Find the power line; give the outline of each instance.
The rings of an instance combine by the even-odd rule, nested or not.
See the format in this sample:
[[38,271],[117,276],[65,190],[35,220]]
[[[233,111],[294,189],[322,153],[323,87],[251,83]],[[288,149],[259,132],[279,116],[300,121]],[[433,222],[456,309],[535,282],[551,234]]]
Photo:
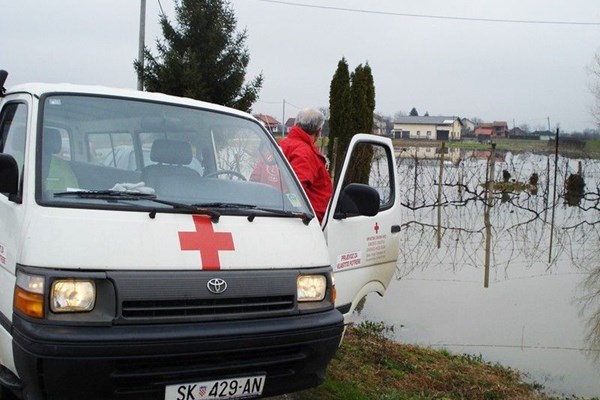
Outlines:
[[281,104],[285,101],[285,102],[286,105],[290,105],[298,109],[301,109],[302,107],[296,105],[286,100],[274,101],[261,100],[259,99],[258,98],[257,102],[269,104]]
[[295,108],[297,109],[301,109],[303,107],[301,107],[289,102],[290,101],[286,101],[286,105],[290,105]]
[[562,25],[596,26],[600,26],[600,22],[566,21],[536,20],[497,19],[491,18],[486,18],[464,17],[436,15],[421,14],[403,13],[351,8],[326,6],[277,0],[257,0],[264,2],[299,7],[323,9],[329,10],[381,15],[407,17],[433,19],[453,20],[477,22],[508,23],[527,24]]
[[258,102],[269,104],[281,104],[282,102],[282,100],[278,101],[269,101],[257,99],[257,103]]

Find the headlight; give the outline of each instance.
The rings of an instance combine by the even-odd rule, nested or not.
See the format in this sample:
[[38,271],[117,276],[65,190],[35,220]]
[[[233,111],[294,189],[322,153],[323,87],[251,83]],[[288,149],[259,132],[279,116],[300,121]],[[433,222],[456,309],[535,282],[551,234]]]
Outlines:
[[16,285],[14,293],[14,309],[19,311],[28,316],[36,318],[44,318],[44,276],[31,275],[20,272],[17,272]]
[[53,282],[50,297],[50,307],[52,311],[57,313],[72,312],[88,312],[94,309],[96,298],[96,292],[94,282],[87,280],[74,280],[58,280]]
[[297,296],[299,302],[317,301],[321,301],[325,298],[327,287],[327,278],[323,275],[302,275],[297,278]]

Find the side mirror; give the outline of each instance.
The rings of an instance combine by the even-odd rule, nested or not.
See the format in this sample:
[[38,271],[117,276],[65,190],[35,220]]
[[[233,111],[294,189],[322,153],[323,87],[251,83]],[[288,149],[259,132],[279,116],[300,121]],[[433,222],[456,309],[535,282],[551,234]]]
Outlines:
[[351,183],[342,189],[334,214],[334,219],[342,219],[355,216],[374,216],[378,213],[380,205],[380,197],[378,192],[373,188],[365,184]]
[[12,155],[2,153],[0,156],[0,193],[5,193],[11,195],[17,195],[18,191],[18,187],[19,171],[18,166],[16,161]]
[[8,75],[8,72],[4,70],[0,70],[0,97],[4,95],[6,91],[6,90],[4,87],[4,85]]

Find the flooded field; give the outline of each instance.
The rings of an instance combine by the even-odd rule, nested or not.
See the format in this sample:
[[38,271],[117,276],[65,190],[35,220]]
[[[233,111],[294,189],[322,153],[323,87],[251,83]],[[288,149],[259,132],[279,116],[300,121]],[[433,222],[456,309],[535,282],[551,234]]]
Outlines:
[[370,295],[358,317],[393,325],[395,338],[399,341],[434,347],[442,347],[456,353],[470,353],[526,372],[530,379],[559,394],[590,397],[600,395],[600,164],[597,160],[569,158],[545,154],[485,152],[442,151],[438,148],[404,148],[397,151],[403,208],[400,253],[396,276],[385,297]]

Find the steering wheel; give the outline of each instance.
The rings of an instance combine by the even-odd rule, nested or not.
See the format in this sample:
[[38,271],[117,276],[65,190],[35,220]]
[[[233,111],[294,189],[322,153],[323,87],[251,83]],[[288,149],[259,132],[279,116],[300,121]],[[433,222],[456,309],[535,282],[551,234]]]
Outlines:
[[236,177],[241,180],[246,181],[246,177],[242,174],[236,171],[232,170],[216,170],[218,171],[211,172],[204,175],[205,178],[216,177],[222,175],[228,175],[232,177]]

